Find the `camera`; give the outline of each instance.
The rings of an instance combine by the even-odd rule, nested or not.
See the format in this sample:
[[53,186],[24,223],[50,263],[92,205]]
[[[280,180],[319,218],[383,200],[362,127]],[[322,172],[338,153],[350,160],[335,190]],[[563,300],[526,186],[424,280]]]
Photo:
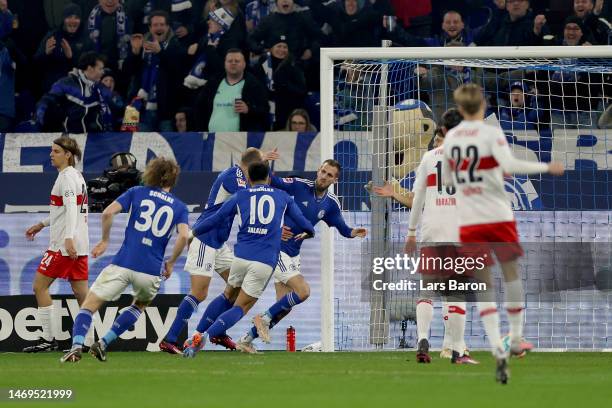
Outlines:
[[112,156],[109,162],[110,167],[105,170],[103,175],[87,181],[87,185],[89,201],[89,213],[100,213],[118,197],[130,188],[141,184],[141,172],[135,168],[137,161],[134,155],[128,152],[121,152]]

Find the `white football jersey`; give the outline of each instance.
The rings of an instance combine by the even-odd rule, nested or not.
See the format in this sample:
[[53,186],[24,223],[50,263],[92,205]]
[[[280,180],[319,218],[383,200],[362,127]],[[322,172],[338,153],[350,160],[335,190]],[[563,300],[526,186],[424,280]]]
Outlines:
[[409,220],[409,229],[416,229],[422,216],[421,231],[421,240],[424,244],[431,243],[455,243],[459,242],[456,208],[455,187],[442,185],[442,165],[444,154],[443,148],[439,147],[425,153],[417,169],[415,181],[413,187],[414,198]]
[[64,242],[66,238],[72,238],[78,255],[81,256],[88,255],[89,250],[88,227],[87,223],[88,209],[87,188],[83,177],[80,172],[71,166],[69,166],[60,172],[51,191],[50,204],[50,242],[49,251],[60,251],[64,257],[68,255]]
[[504,173],[534,174],[547,172],[548,168],[547,164],[516,159],[513,155],[502,130],[486,124],[482,121],[464,121],[448,132],[443,145],[444,154],[443,169],[443,179],[445,184],[453,184],[457,189],[457,211],[459,218],[459,226],[477,225],[513,221],[514,217],[510,202],[504,187]]

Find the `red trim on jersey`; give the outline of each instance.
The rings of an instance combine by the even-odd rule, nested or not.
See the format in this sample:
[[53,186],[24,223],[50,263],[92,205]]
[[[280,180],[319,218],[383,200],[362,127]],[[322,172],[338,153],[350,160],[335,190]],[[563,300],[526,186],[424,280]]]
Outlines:
[[427,175],[427,187],[433,187],[437,186],[437,175],[434,173]]
[[[62,206],[64,205],[62,196],[52,195],[51,194],[50,201],[50,205],[55,206]],[[85,197],[85,204],[87,204],[87,196],[81,195],[77,195],[77,205],[82,205]]]
[[431,305],[433,305],[433,301],[429,299],[419,299],[421,300],[417,300],[416,304],[419,305],[417,304],[423,303],[427,303]]
[[45,253],[38,267],[37,272],[51,278],[59,278],[71,281],[82,280],[88,280],[88,256],[80,256],[76,259],[72,259],[68,256],[63,256],[60,250],[56,252],[48,250]]
[[[478,170],[486,170],[496,168],[499,164],[493,156],[487,156],[480,159],[476,168]],[[471,160],[470,158],[466,158],[462,160],[459,170],[467,170],[470,164]]]
[[456,168],[456,164],[454,159],[448,159],[448,163],[450,168],[454,171]]
[[489,309],[482,310],[480,313],[480,317],[483,317],[488,315],[491,314],[497,313],[497,308],[487,308]]
[[466,314],[466,311],[463,309],[457,306],[451,305],[450,307],[449,305],[448,312],[450,313],[454,313],[464,315]]
[[508,308],[506,309],[509,314],[515,314],[519,313],[524,309],[521,307],[517,307],[519,308]]

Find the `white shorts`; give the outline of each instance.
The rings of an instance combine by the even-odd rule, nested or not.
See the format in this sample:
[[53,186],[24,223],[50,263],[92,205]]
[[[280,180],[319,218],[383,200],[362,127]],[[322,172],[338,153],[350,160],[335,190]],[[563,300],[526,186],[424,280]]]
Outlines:
[[281,283],[285,284],[292,278],[296,276],[301,275],[300,264],[300,255],[292,257],[283,252],[280,252],[278,263],[274,271],[274,279],[275,283]]
[[213,270],[219,274],[231,268],[233,257],[233,252],[225,243],[221,248],[217,249],[207,246],[197,238],[194,237],[189,247],[187,258],[184,269],[192,275],[211,277],[213,276]]
[[127,287],[132,284],[133,294],[136,300],[143,302],[150,302],[157,294],[161,284],[161,277],[135,271],[111,264],[102,270],[90,289],[96,296],[106,301],[112,301],[117,300]]
[[259,298],[262,294],[273,274],[273,270],[271,266],[265,264],[260,262],[247,260],[240,258],[234,258],[227,283],[231,286],[235,288],[239,287],[248,295],[255,298]]

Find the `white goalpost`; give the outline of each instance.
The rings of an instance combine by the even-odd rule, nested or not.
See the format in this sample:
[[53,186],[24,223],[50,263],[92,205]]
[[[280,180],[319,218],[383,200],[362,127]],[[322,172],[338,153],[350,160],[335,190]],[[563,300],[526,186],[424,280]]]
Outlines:
[[[604,288],[601,278],[610,271],[610,250],[602,257],[601,245],[609,249],[612,242],[612,136],[603,115],[612,99],[612,46],[550,47],[450,47],[321,49],[321,159],[336,158],[343,166],[343,176],[335,188],[349,225],[362,225],[368,228],[368,238],[364,241],[344,239],[324,224],[321,228],[321,351],[394,349],[410,346],[411,325],[414,320],[414,293],[389,293],[372,291],[371,260],[375,257],[401,253],[407,226],[409,210],[386,199],[374,197],[364,185],[390,183],[395,190],[410,189],[414,169],[425,151],[443,112],[452,106],[452,90],[462,83],[471,82],[482,85],[490,107],[487,119],[504,130],[516,156],[526,160],[560,161],[565,162],[569,173],[558,181],[540,175],[535,177],[517,176],[506,179],[506,190],[515,210],[520,233],[526,254],[522,262],[527,300],[525,335],[541,349],[578,350],[599,350],[612,348],[612,288]],[[562,262],[559,257],[543,262],[541,243],[554,246],[559,253],[574,244],[580,246],[583,259],[588,259],[593,270],[592,282],[581,278],[573,287],[568,277],[561,281],[555,269]],[[483,348],[486,343],[478,318],[470,312],[466,332],[468,346]],[[439,347],[443,331],[441,319],[434,317],[432,336],[434,347]],[[398,271],[387,271],[381,276],[388,281],[404,279]]]

